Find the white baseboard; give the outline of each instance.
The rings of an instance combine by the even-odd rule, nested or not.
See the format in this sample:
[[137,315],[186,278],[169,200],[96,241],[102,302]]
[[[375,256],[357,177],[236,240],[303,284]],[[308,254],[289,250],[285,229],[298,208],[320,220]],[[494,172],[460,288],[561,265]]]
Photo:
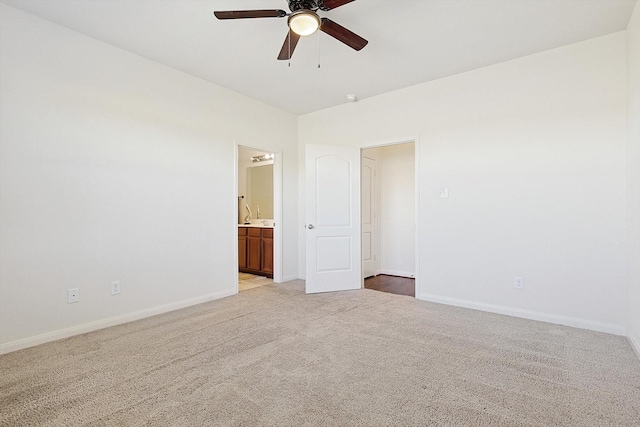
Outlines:
[[638,358],[639,360],[640,358],[640,342],[636,340],[633,336],[629,335],[627,335],[627,339],[635,353]]
[[296,275],[292,275],[288,276],[283,276],[282,279],[283,280],[279,283],[290,282],[288,281],[298,280],[298,276]]
[[109,327],[168,312],[194,305],[222,298],[236,294],[238,290],[233,289],[218,292],[198,297],[189,299],[137,311],[105,319],[95,321],[59,330],[2,344],[0,344],[0,354],[4,354],[41,344]]
[[419,294],[418,299],[437,303],[473,309],[527,319],[545,322],[601,332],[617,335],[626,336],[626,328],[623,326],[577,318],[557,315],[515,308],[488,304],[477,302],[445,297],[429,294]]
[[400,271],[394,270],[378,270],[377,275],[381,274],[384,275],[388,275],[401,277],[414,278],[416,274],[409,272]]

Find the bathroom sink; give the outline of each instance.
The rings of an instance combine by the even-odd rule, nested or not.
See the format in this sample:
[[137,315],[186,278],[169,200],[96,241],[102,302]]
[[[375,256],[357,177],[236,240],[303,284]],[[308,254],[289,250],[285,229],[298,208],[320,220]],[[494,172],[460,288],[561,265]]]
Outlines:
[[274,225],[274,220],[272,219],[252,219],[251,221],[251,225],[258,226],[273,227]]

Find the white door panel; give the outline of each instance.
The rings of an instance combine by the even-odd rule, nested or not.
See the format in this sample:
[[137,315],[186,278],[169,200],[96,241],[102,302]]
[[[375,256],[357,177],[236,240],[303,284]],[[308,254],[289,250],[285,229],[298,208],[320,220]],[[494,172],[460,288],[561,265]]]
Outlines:
[[357,289],[362,288],[361,269],[360,214],[360,152],[359,148],[319,145],[306,145],[306,196],[307,200],[306,213],[306,292],[311,293]]
[[376,272],[375,260],[376,256],[375,224],[376,198],[376,161],[363,156],[362,161],[362,256],[362,260],[363,278],[374,276]]
[[316,247],[317,271],[322,273],[329,272],[347,271],[352,268],[352,261],[351,256],[352,248],[352,240],[350,236],[327,236],[316,238]]
[[352,209],[351,204],[352,198],[350,185],[351,179],[351,162],[347,159],[341,158],[334,156],[317,157],[315,162],[316,176],[316,227],[330,227],[334,226],[343,227],[348,227],[352,223],[351,219]]

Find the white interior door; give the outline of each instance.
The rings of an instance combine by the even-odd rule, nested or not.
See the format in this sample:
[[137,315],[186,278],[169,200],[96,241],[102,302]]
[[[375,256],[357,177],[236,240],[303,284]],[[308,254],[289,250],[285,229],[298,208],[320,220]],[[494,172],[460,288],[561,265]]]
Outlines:
[[362,258],[363,278],[374,276],[376,272],[376,267],[375,263],[376,257],[376,235],[375,230],[376,218],[376,160],[364,157],[362,159],[362,180],[361,184],[362,210]]
[[358,289],[362,287],[360,207],[360,148],[307,144],[306,150],[306,293],[312,293]]

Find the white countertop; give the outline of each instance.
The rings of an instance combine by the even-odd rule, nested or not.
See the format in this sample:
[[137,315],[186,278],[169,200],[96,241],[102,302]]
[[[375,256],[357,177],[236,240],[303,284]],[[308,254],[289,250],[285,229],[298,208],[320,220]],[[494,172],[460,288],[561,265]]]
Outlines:
[[265,225],[267,226],[260,224],[238,224],[238,227],[242,227],[261,228],[274,228],[274,226],[272,225]]

